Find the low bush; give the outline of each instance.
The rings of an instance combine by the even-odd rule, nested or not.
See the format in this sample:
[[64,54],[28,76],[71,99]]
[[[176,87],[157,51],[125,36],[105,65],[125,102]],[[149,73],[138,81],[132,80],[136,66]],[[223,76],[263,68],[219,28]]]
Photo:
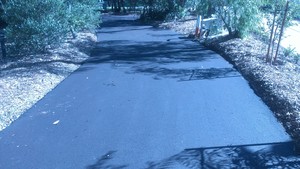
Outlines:
[[59,45],[67,36],[72,30],[77,31],[88,28],[92,28],[96,26],[100,20],[98,12],[95,10],[97,7],[97,0],[91,0],[84,4],[82,0],[43,0],[45,1],[37,0],[11,0],[4,4],[4,12],[3,18],[8,24],[6,32],[9,53],[22,53],[43,52],[47,50],[47,48]]

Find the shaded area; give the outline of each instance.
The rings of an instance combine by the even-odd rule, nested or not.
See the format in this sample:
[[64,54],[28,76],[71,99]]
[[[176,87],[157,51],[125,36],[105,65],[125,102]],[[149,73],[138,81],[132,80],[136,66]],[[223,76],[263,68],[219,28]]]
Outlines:
[[189,79],[190,80],[195,80],[208,79],[225,78],[235,77],[239,77],[241,75],[233,68],[210,68],[208,69],[199,69],[193,70],[192,74]]
[[194,42],[187,42],[183,43],[182,40],[176,40],[169,42],[144,42],[138,43],[134,41],[122,40],[112,40],[110,41],[104,41],[99,47],[94,50],[91,58],[86,63],[84,68],[79,69],[79,71],[83,71],[89,69],[89,64],[111,63],[113,68],[122,68],[126,67],[130,69],[125,71],[128,73],[140,73],[153,76],[153,78],[157,80],[163,78],[174,78],[179,80],[177,81],[197,80],[236,77],[241,75],[233,68],[211,68],[212,64],[205,66],[205,64],[214,61],[216,66],[218,63],[218,57],[215,53],[200,46]]
[[114,29],[110,30],[106,30],[106,31],[101,30],[101,33],[104,34],[110,34],[124,32],[133,31],[137,31],[148,30],[149,28],[149,26],[140,27],[130,26],[130,28],[128,28],[129,26],[128,24],[127,27],[123,27],[123,29],[118,28],[118,30],[112,30]]
[[95,164],[90,165],[85,168],[88,169],[122,169],[127,167],[127,165],[112,165],[108,164],[109,162],[109,160],[113,159],[114,155],[115,155],[116,151],[110,151],[108,152],[99,158]]
[[[114,69],[125,69],[124,72],[132,74],[139,73],[151,76],[156,80],[160,80],[164,78],[169,78],[176,79],[179,81],[202,80],[221,78],[235,77],[240,76],[236,70],[232,68],[224,68],[224,66],[214,67],[220,63],[219,57],[213,52],[200,45],[196,42],[192,42],[190,39],[183,37],[178,37],[178,35],[169,31],[162,31],[158,33],[159,29],[154,28],[150,26],[146,26],[140,23],[135,15],[125,16],[111,16],[103,16],[103,23],[102,27],[105,28],[100,30],[98,36],[100,40],[100,44],[92,53],[92,57],[86,62],[85,66],[77,71],[85,71],[93,68],[92,64],[110,63]],[[105,37],[117,32],[122,40],[117,39],[105,38]],[[216,62],[213,64],[209,62]]]
[[113,61],[126,61],[143,62],[147,61],[162,64],[166,64],[184,62],[192,61],[194,62],[198,61],[198,62],[206,60],[212,58],[215,53],[209,50],[204,50],[206,49],[200,47],[196,48],[194,45],[188,44],[184,44],[180,41],[176,42],[168,42],[170,43],[162,42],[143,42],[137,43],[130,41],[107,41],[102,43],[100,47],[96,49],[92,52],[92,58],[86,62],[95,64]]
[[140,67],[135,67],[137,68],[133,71],[136,73],[137,72],[147,74],[153,74],[155,75],[155,79],[157,80],[161,78],[175,78],[180,80],[178,81],[202,80],[205,80],[223,78],[238,77],[240,76],[238,72],[235,69],[231,68],[221,68],[195,69],[171,69],[159,67],[146,68]]
[[[300,167],[300,156],[294,152],[294,146],[293,142],[282,142],[278,143],[269,143],[257,144],[229,146],[212,147],[194,148],[186,149],[179,153],[163,160],[155,162],[156,161],[150,161],[146,163],[145,169],[171,169],[176,168],[199,169],[209,169],[232,168],[241,169],[239,168],[248,169],[254,168],[257,169],[267,169],[288,168],[292,169]],[[96,163],[87,167],[86,169],[112,169],[131,168],[127,165],[111,165],[112,160],[116,155],[116,151],[111,151],[102,156]]]
[[[25,62],[14,64],[12,64],[2,69],[0,67],[0,71],[7,71],[14,72],[9,76],[18,76],[19,74],[23,74],[20,76],[25,77],[29,76],[28,77],[32,76],[32,73],[40,73],[44,71],[46,71],[52,74],[61,75],[67,75],[74,70],[70,70],[65,66],[62,64],[69,64],[78,65],[78,66],[82,64],[84,62],[80,61],[64,60],[59,59],[59,60],[40,61],[34,62]],[[8,75],[6,74],[0,74],[0,77],[4,77]]]
[[149,162],[147,169],[164,168],[176,168],[177,166],[181,166],[187,168],[204,169],[235,168],[257,168],[261,169],[284,168],[300,168],[300,156],[296,154],[293,150],[294,146],[292,142],[285,142],[283,143],[278,143],[256,144],[248,145],[226,146],[216,147],[196,148],[186,149],[180,153],[166,159],[158,162]]
[[135,26],[139,26],[144,25],[144,24],[138,21],[139,17],[138,15],[126,15],[122,16],[118,15],[103,15],[102,18],[103,23],[101,23],[101,27],[118,27]]
[[70,46],[66,48],[60,47],[62,48],[55,49],[50,52],[43,54],[36,55],[32,55],[21,58],[12,58],[2,65],[0,65],[0,77],[10,76],[13,77],[30,77],[34,74],[39,74],[47,72],[51,74],[62,76],[66,76],[73,72],[75,68],[73,67],[79,67],[83,62],[83,61],[87,59],[89,54],[93,47],[95,42],[89,38],[88,33],[77,40],[71,41],[68,42]]

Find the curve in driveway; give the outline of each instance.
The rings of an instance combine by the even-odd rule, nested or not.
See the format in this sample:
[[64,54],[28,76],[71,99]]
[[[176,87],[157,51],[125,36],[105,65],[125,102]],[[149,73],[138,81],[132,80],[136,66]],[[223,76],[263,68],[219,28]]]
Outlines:
[[8,128],[0,133],[0,168],[11,169],[70,169],[78,168],[93,169],[111,168],[109,169],[131,168],[136,169],[149,168],[272,168],[290,166],[299,167],[299,160],[293,150],[293,144],[281,125],[277,122],[272,113],[264,103],[256,96],[247,83],[234,68],[217,54],[169,30],[156,29],[150,26],[143,25],[133,20],[135,16],[104,16],[104,23],[99,35],[100,42],[93,55],[81,68],[70,76]]

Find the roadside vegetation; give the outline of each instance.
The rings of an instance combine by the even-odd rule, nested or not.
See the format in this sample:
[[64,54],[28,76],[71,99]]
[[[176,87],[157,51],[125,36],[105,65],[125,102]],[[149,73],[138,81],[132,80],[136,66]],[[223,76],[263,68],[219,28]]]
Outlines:
[[85,30],[93,30],[100,24],[100,15],[99,11],[100,7],[98,0],[91,0],[87,1],[83,0],[43,0],[45,1],[37,0],[1,0],[1,20],[7,23],[7,27],[5,29],[8,52],[9,55],[29,53],[45,52],[49,49],[57,47],[71,35],[75,38],[77,32]]

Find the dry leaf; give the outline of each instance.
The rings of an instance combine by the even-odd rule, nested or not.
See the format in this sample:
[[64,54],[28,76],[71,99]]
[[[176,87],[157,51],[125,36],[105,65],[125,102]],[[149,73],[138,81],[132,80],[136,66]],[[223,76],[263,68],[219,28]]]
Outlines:
[[55,120],[57,121],[53,122],[53,125],[57,125],[60,121],[61,120]]

